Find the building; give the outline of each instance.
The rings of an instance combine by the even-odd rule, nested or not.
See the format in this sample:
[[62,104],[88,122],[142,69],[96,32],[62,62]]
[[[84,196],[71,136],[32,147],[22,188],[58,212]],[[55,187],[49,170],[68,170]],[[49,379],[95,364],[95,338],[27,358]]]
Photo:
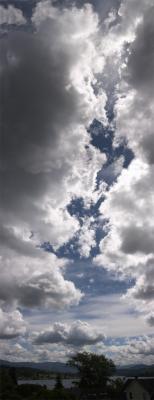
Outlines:
[[132,379],[128,379],[124,385],[123,392],[123,399],[128,400],[154,400],[154,378],[136,378]]

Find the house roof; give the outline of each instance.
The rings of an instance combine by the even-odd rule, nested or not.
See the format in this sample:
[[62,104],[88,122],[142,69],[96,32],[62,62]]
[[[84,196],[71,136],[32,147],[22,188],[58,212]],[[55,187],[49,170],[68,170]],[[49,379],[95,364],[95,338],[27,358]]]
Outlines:
[[154,395],[154,378],[136,378],[132,379],[128,379],[125,383],[123,389],[123,391],[125,391],[129,385],[131,383],[136,380],[150,395]]

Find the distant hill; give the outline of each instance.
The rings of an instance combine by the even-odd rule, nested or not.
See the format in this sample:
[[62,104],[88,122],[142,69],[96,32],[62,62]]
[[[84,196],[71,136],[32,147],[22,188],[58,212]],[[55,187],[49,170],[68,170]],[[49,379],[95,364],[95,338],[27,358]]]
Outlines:
[[8,365],[9,367],[10,363],[9,362],[4,360],[0,360],[0,366],[7,366]]
[[135,376],[141,376],[139,377],[146,376],[154,376],[154,364],[152,365],[139,364],[137,365],[132,365],[118,366],[116,369],[116,374],[120,376],[126,376],[130,377]]
[[0,360],[0,367],[7,366],[5,367],[25,368],[29,368],[37,370],[46,371],[57,373],[75,373],[77,372],[75,368],[71,367],[64,363],[58,362],[37,362],[39,363],[31,362],[9,362],[4,360]]
[[[75,368],[71,367],[64,363],[58,362],[36,362],[38,363],[32,362],[9,362],[4,360],[0,360],[0,367],[4,367],[4,366],[8,367],[23,368],[28,368],[30,369],[43,371],[56,373],[69,374],[75,373],[77,372]],[[139,365],[133,365],[117,366],[115,375],[122,376],[130,377],[137,376],[154,376],[154,364],[149,366],[147,365],[141,364],[137,364]]]

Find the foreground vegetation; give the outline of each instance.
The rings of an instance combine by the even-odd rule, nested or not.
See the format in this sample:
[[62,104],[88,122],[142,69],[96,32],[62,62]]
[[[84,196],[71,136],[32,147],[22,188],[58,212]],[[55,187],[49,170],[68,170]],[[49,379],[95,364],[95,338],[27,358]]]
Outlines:
[[85,352],[83,353],[79,353],[72,357],[68,364],[77,368],[78,374],[78,378],[75,388],[67,389],[63,387],[61,375],[57,376],[54,390],[50,390],[38,384],[27,384],[17,385],[17,378],[15,368],[1,368],[0,377],[0,399],[3,400],[74,400],[95,398],[96,399],[117,399],[122,387],[122,381],[118,380],[110,383],[110,378],[115,371],[115,366],[112,360],[109,360],[102,355],[98,355]]
[[77,400],[73,393],[69,390],[64,389],[60,377],[57,377],[55,388],[52,390],[50,390],[45,387],[38,384],[26,384],[18,385],[17,382],[14,368],[6,368],[2,367],[0,373],[0,400],[61,400]]

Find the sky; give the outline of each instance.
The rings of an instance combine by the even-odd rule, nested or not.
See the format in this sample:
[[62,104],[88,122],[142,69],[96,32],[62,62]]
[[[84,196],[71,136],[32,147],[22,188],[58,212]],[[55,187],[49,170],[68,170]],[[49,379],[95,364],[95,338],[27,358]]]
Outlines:
[[0,162],[0,278],[0,359],[12,361],[66,361],[77,351],[95,352],[111,358],[118,365],[145,363],[154,364],[154,131],[154,7],[153,0],[92,0],[88,2],[81,0],[0,0],[0,129],[1,139]]

